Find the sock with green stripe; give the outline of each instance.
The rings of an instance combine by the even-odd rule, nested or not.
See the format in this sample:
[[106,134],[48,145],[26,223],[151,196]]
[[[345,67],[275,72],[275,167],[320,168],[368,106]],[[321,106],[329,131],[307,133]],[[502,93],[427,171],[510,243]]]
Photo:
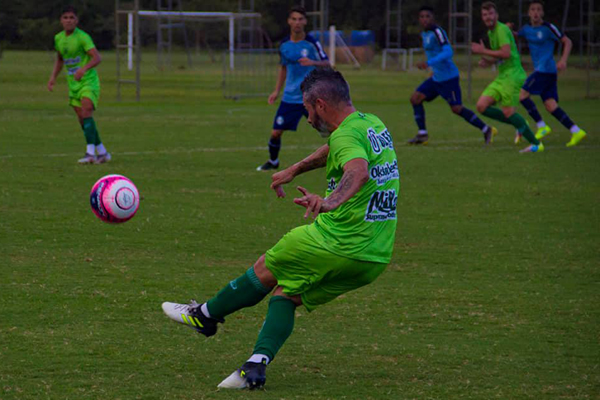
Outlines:
[[531,144],[538,145],[540,144],[539,140],[535,138],[535,136],[525,119],[518,113],[514,113],[509,119],[510,123],[518,130],[520,134],[528,140]]
[[252,266],[243,275],[232,281],[222,289],[211,299],[206,304],[211,317],[218,319],[223,318],[228,315],[243,308],[254,306],[260,302],[273,288],[264,287],[255,273]]
[[257,354],[266,355],[269,359],[269,363],[273,360],[276,354],[293,331],[296,305],[291,299],[281,296],[273,296],[270,301],[267,315],[264,323],[259,335],[252,354]]

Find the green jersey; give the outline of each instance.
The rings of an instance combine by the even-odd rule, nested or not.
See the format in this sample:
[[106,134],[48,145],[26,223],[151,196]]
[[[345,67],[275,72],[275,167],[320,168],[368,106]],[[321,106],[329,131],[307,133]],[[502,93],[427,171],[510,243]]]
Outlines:
[[87,53],[90,49],[96,48],[90,36],[82,30],[76,28],[69,36],[63,31],[55,35],[55,49],[63,58],[67,76],[67,80],[70,91],[77,91],[84,86],[100,87],[97,71],[93,68],[86,72],[80,81],[75,81],[74,76],[75,72],[80,68],[84,66],[89,62],[91,58]]
[[510,57],[501,61],[498,68],[500,77],[509,76],[521,76],[526,74],[521,64],[520,56],[512,32],[508,26],[500,22],[497,22],[493,30],[488,30],[488,36],[490,43],[491,50],[500,50],[503,45],[510,44]]
[[359,157],[368,161],[369,179],[355,195],[334,210],[320,214],[315,222],[318,231],[323,237],[322,245],[333,253],[353,259],[373,262],[386,263],[390,262],[394,244],[396,227],[396,208],[400,185],[398,164],[393,145],[392,137],[380,119],[373,115],[354,112],[348,116],[330,136],[326,173],[328,184],[326,196],[330,195],[336,188],[344,173],[343,166],[350,161]]

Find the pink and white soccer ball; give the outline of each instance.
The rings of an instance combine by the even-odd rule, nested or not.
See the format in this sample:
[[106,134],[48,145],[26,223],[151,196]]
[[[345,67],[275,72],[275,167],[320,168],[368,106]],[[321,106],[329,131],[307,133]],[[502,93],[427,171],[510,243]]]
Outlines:
[[124,176],[120,175],[108,175],[99,179],[93,186],[90,195],[90,202],[92,210],[96,216],[104,222],[113,223],[122,223],[127,221],[133,217],[139,208],[139,194],[138,190],[132,181]]

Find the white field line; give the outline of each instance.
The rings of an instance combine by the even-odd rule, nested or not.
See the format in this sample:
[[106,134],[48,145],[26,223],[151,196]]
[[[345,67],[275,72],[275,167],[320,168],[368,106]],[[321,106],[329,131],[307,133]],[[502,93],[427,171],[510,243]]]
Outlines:
[[[250,152],[265,151],[269,148],[262,146],[254,147],[202,147],[189,149],[179,148],[175,148],[160,150],[118,152],[110,152],[114,156],[136,156],[166,154],[216,153],[227,152]],[[475,150],[478,148],[468,148],[461,146],[455,144],[466,143],[482,142],[481,139],[463,139],[443,141],[435,141],[432,145],[422,146],[410,146],[403,143],[394,147],[399,152],[409,150],[435,151],[440,150],[446,151],[469,150]],[[0,155],[0,159],[25,158],[51,158],[74,157],[80,156],[82,153],[51,153],[49,154],[10,154]],[[517,151],[526,146],[523,145],[503,145],[493,144],[486,148],[482,143],[481,148],[484,151]],[[292,146],[284,146],[288,150],[315,150],[320,146],[316,145],[296,145]],[[546,145],[546,149],[559,150],[568,150],[564,145]],[[576,149],[596,149],[600,146],[583,144],[577,146]]]

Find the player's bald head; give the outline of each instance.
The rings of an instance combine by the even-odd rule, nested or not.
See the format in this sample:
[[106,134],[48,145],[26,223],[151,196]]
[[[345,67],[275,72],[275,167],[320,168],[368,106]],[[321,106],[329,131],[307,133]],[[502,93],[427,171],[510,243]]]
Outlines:
[[332,106],[337,107],[343,107],[351,104],[349,86],[341,73],[330,68],[317,68],[310,72],[301,84],[301,88],[305,101],[309,104],[314,105],[317,99],[320,99]]

